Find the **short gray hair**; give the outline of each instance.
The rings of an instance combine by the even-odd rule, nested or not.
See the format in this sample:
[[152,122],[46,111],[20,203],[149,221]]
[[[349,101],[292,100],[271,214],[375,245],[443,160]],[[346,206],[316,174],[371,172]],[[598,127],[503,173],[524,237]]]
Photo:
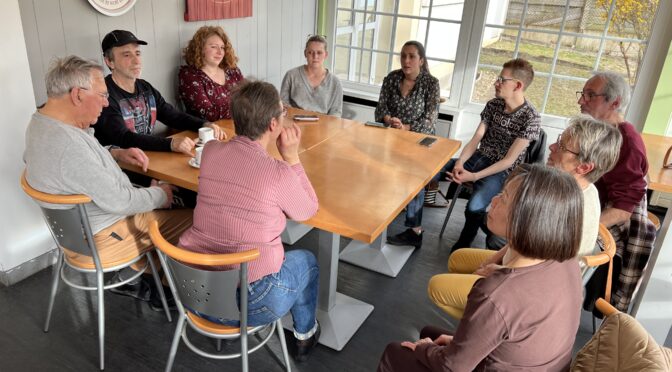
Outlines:
[[623,77],[616,73],[608,71],[601,72],[596,72],[593,77],[601,79],[605,82],[604,90],[601,94],[605,94],[605,98],[608,103],[619,97],[621,98],[620,104],[616,111],[623,113],[626,109],[630,101],[631,94],[629,85]]
[[589,182],[594,183],[606,173],[610,171],[616,164],[620,155],[622,141],[622,137],[616,126],[597,120],[587,115],[579,115],[570,119],[569,125],[565,130],[563,134],[563,138],[567,138],[569,142],[577,146],[579,154],[577,158],[580,163],[589,164],[594,164],[594,169],[584,176]]
[[91,72],[95,70],[103,72],[102,66],[95,62],[73,55],[65,57],[55,59],[51,64],[46,76],[45,80],[47,96],[51,98],[60,96],[69,92],[76,87],[91,89]]

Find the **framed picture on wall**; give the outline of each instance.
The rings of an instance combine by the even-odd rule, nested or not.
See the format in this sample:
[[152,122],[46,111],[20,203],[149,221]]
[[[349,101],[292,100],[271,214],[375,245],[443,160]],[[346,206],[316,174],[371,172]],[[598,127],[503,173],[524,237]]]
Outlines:
[[184,18],[185,21],[197,21],[221,19],[252,17],[252,0],[186,0],[186,4]]
[[109,16],[119,16],[129,11],[135,4],[137,0],[88,0],[92,7],[102,14]]

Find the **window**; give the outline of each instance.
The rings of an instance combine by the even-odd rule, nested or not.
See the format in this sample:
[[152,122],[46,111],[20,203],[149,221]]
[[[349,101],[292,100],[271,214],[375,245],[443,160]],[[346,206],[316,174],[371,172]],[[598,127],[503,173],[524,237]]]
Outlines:
[[535,79],[525,94],[540,112],[560,116],[570,116],[577,113],[577,108],[575,92],[581,90],[586,80],[597,70],[610,70],[621,74],[631,85],[635,84],[658,5],[658,0],[600,0],[546,1],[511,0],[507,1],[489,1],[481,43],[477,71],[471,95],[472,102],[484,103],[493,97],[493,82],[505,61],[518,57],[525,58],[534,65]]
[[346,84],[350,83],[365,91],[377,93],[384,78],[390,71],[400,68],[399,53],[403,44],[409,40],[418,40],[425,46],[430,72],[439,79],[443,96],[450,97],[456,58],[464,1],[446,0],[338,0],[336,5],[335,44],[333,55],[333,71]]

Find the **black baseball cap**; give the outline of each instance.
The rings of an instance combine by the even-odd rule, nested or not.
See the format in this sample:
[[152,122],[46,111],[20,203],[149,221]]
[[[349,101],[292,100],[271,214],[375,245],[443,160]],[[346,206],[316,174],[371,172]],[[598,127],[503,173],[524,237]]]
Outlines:
[[103,52],[105,52],[113,47],[123,46],[127,44],[134,43],[141,45],[147,45],[147,42],[138,39],[134,34],[129,31],[123,30],[113,30],[104,37],[102,41],[102,48]]

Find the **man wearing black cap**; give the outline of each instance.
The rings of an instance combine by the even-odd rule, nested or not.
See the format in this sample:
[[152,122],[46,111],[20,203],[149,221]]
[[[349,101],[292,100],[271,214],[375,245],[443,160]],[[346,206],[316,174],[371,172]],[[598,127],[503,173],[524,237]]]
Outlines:
[[139,45],[148,45],[145,41],[139,40],[131,32],[123,30],[114,30],[107,34],[102,41],[104,59],[111,72],[105,79],[109,95],[109,106],[104,109],[97,123],[95,135],[102,145],[112,145],[124,148],[137,147],[143,150],[156,151],[171,151],[191,154],[195,144],[190,138],[167,138],[151,135],[157,119],[169,127],[186,130],[196,130],[203,126],[212,127],[217,140],[225,138],[225,132],[215,124],[179,111],[163,99],[161,94],[148,82],[139,78],[142,67],[141,53]]

